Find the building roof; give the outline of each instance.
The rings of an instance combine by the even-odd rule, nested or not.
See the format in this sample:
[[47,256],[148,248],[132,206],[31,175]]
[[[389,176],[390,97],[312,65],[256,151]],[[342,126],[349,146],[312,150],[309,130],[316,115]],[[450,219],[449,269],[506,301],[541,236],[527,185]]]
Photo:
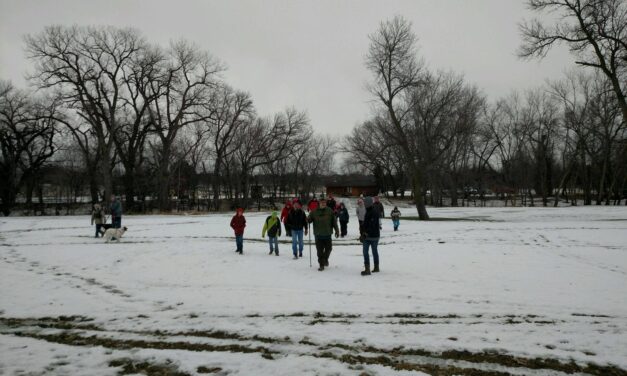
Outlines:
[[350,175],[335,175],[329,176],[323,179],[325,187],[376,187],[377,185],[376,181],[374,177],[369,175],[352,174]]

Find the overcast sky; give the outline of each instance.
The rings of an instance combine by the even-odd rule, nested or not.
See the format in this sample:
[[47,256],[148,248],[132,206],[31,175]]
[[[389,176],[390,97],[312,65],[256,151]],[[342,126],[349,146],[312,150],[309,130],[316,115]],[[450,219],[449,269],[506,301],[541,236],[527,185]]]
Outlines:
[[514,56],[520,40],[516,23],[531,16],[521,0],[443,0],[373,1],[359,0],[295,1],[241,0],[219,1],[55,0],[45,1],[23,0],[0,0],[0,78],[9,79],[19,85],[26,85],[23,76],[30,66],[24,57],[22,35],[41,31],[45,25],[60,24],[132,26],[138,29],[151,41],[166,45],[172,40],[184,38],[207,50],[227,64],[226,79],[233,87],[251,92],[259,113],[265,115],[293,106],[307,111],[315,129],[340,136],[348,133],[355,124],[366,119],[370,111],[370,98],[364,87],[370,76],[363,63],[368,46],[368,35],[377,29],[380,22],[399,14],[410,20],[419,39],[420,53],[432,69],[452,70],[465,74],[468,81],[476,84],[492,99],[505,95],[513,89],[524,89],[540,85],[547,79],[559,78],[572,64],[572,59],[564,49],[557,50],[541,61],[524,62]]

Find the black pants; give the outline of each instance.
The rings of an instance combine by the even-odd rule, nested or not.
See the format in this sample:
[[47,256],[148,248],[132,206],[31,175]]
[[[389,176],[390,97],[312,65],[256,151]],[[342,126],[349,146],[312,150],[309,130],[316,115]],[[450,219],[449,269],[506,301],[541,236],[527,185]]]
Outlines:
[[315,242],[317,252],[318,262],[320,266],[326,266],[328,263],[329,257],[331,253],[332,249],[332,239],[316,239]]
[[347,221],[340,221],[340,225],[341,235],[343,237],[347,235]]

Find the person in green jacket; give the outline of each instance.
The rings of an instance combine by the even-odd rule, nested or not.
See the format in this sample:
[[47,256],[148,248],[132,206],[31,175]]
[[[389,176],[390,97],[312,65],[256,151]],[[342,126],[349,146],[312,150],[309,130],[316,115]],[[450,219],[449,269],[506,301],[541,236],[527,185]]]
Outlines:
[[325,198],[319,201],[319,207],[310,213],[308,218],[308,222],[313,224],[313,230],[314,234],[319,266],[319,271],[323,271],[325,267],[329,267],[329,259],[332,249],[332,236],[335,232],[335,238],[339,237],[339,231],[337,219],[332,209],[327,207]]
[[271,215],[266,218],[262,231],[262,237],[265,237],[267,233],[269,241],[270,250],[269,255],[275,254],[279,257],[278,238],[281,234],[281,223],[279,219],[277,211],[273,211]]

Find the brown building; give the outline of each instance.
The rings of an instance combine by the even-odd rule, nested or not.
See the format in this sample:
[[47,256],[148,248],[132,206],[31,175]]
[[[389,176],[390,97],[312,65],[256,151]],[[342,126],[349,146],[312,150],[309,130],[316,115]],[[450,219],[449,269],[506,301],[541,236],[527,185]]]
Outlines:
[[356,175],[335,175],[333,176],[329,176],[325,181],[326,194],[343,197],[357,197],[361,195],[366,196],[373,196],[378,194],[379,190],[377,186],[375,178],[372,176]]

